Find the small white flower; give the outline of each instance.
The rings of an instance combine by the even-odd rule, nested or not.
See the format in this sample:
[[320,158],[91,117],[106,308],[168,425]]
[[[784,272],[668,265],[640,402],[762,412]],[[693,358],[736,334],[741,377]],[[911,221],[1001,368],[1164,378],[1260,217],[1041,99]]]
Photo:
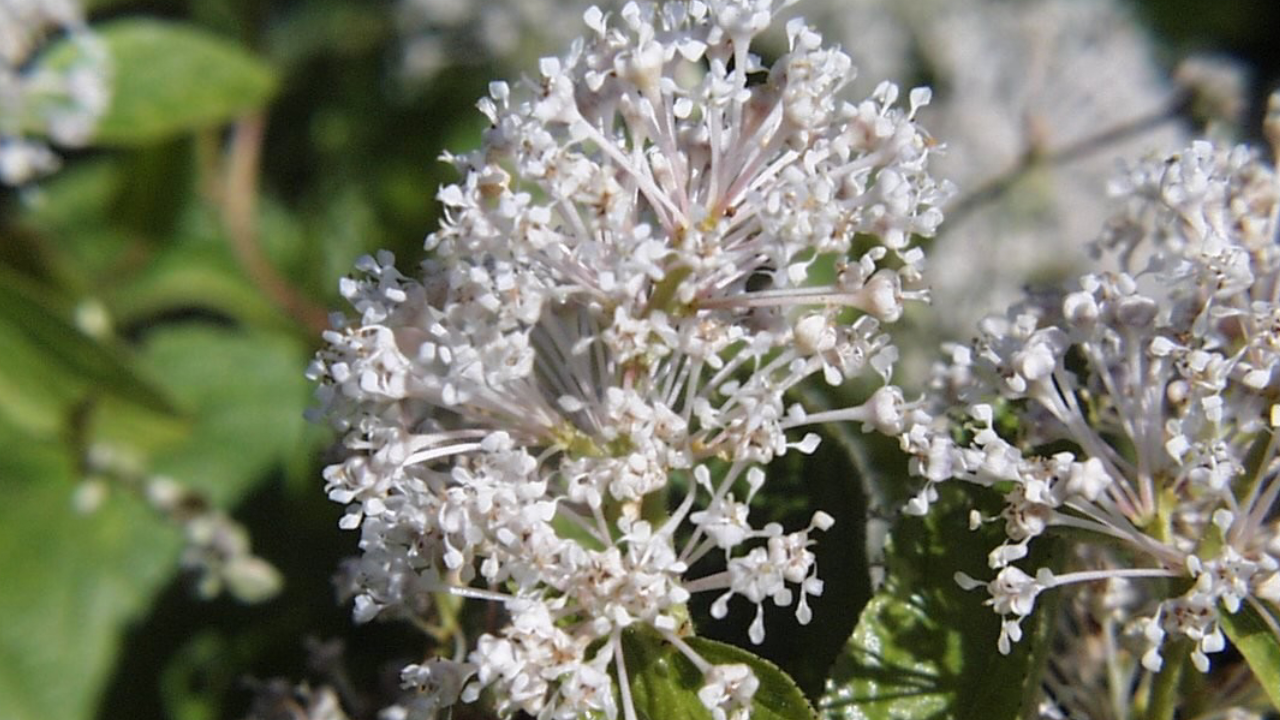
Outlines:
[[758,688],[759,682],[747,666],[739,664],[714,666],[706,675],[707,684],[698,691],[699,699],[716,720],[747,720],[750,716],[750,702]]

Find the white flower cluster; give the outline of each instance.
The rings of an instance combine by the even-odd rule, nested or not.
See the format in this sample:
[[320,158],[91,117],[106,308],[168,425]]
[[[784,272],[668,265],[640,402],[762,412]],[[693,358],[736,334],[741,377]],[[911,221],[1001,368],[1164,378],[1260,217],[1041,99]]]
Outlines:
[[1115,0],[1039,0],[1011,3],[1000,0],[967,0],[941,3],[935,12],[918,12],[919,43],[939,97],[922,121],[951,148],[937,170],[965,190],[929,255],[932,266],[940,269],[932,283],[938,320],[955,337],[963,337],[974,316],[957,310],[979,306],[983,313],[1015,303],[1027,282],[1053,286],[1076,276],[1090,266],[1083,239],[1093,237],[1110,212],[1105,197],[1097,191],[1115,173],[1118,159],[1174,150],[1188,142],[1187,132],[1174,121],[1158,122],[1174,105],[1177,91],[1156,62],[1154,48],[1128,6]]
[[[851,81],[855,92],[874,89],[874,79],[931,78],[936,94],[919,119],[949,146],[934,170],[962,187],[929,254],[932,266],[946,269],[929,277],[935,303],[928,316],[916,318],[926,329],[956,338],[973,321],[969,308],[1003,307],[1016,300],[1028,282],[1052,285],[1081,273],[1090,262],[1082,238],[1094,234],[1110,210],[1097,190],[1115,171],[1117,159],[1182,147],[1189,135],[1171,112],[1188,86],[1206,89],[1226,115],[1240,103],[1241,70],[1224,62],[1180,66],[1177,84],[1159,67],[1151,41],[1131,10],[1121,0],[829,0],[808,0],[802,9],[806,17],[845,48],[863,75]],[[427,80],[449,65],[503,61],[508,64],[538,48],[559,47],[576,28],[572,18],[586,8],[586,0],[400,0],[399,12],[406,76]],[[785,51],[786,33],[765,31],[766,54]],[[912,347],[903,370],[921,377],[928,367],[912,368]]]
[[149,507],[182,532],[185,542],[180,565],[194,578],[194,589],[202,599],[211,600],[225,592],[244,604],[262,602],[277,596],[283,585],[283,576],[270,562],[252,552],[251,538],[245,528],[213,505],[207,497],[167,476],[149,473],[141,458],[127,448],[107,443],[95,443],[88,448],[82,461],[86,474],[72,499],[77,510],[86,514],[94,512],[105,503],[114,490],[124,491],[145,501]]
[[[751,39],[773,20],[772,0],[630,3],[614,18],[594,8],[584,13],[589,35],[515,87],[495,82],[479,106],[490,122],[480,151],[453,159],[465,177],[439,193],[447,219],[426,242],[433,254],[417,280],[395,271],[389,254],[360,262],[363,278],[344,280],[341,290],[360,314],[353,322],[339,317],[312,369],[325,415],[344,433],[350,458],[326,470],[329,496],[349,509],[342,526],[361,529],[361,557],[350,570],[358,619],[423,613],[433,592],[489,600],[504,607],[506,622],[457,655],[405,668],[405,683],[431,697],[420,715],[490,692],[500,712],[566,718],[592,713],[635,719],[621,637],[628,628],[648,626],[690,659],[706,676],[700,698],[716,718],[746,716],[757,681],[747,666],[709,664],[680,638],[691,593],[716,592],[711,615],[722,618],[733,595],[758,606],[750,640],[763,641],[763,605],[793,606],[801,623],[810,619],[809,597],[822,593],[809,536],[832,522],[824,512],[799,531],[750,524],[749,503],[767,479],[759,466],[788,451],[813,452],[818,436],[791,437],[792,430],[838,419],[893,433],[902,430],[901,392],[886,384],[864,405],[811,415],[783,400],[788,390],[815,374],[834,384],[875,371],[887,382],[896,356],[881,326],[900,318],[903,302],[916,296],[922,255],[910,239],[934,232],[948,191],[926,172],[934,144],[912,120],[929,92],[915,89],[901,109],[896,86],[885,83],[861,103],[836,99],[854,71],[848,58],[799,21],[789,23],[790,49],[768,68],[750,50]],[[688,570],[707,553],[723,553],[726,570],[690,579]]]
[[[0,0],[0,183],[16,187],[58,168],[59,160],[45,140],[67,147],[81,146],[88,142],[99,118],[106,111],[110,95],[107,50],[85,24],[80,6],[73,0]],[[49,33],[65,33],[71,48],[71,56],[67,62],[54,65],[35,62],[37,52]]]
[[[974,523],[1002,521],[1008,539],[989,555],[996,577],[986,584],[994,609],[1006,619],[999,646],[1006,652],[1041,591],[1071,583],[1123,578],[1146,590],[1149,602],[1133,610],[1130,628],[1147,642],[1141,665],[1153,673],[1161,668],[1164,638],[1183,635],[1195,646],[1190,658],[1202,672],[1226,643],[1218,619],[1248,604],[1277,631],[1276,611],[1280,600],[1280,534],[1275,512],[1280,488],[1277,389],[1280,385],[1280,247],[1277,243],[1280,183],[1273,167],[1246,146],[1225,149],[1201,141],[1170,158],[1137,164],[1114,188],[1125,204],[1101,237],[1100,246],[1118,253],[1125,271],[1086,275],[1066,296],[1032,298],[1003,316],[985,320],[972,347],[951,346],[950,363],[940,368],[935,383],[937,406],[951,413],[951,427],[942,429],[920,411],[903,439],[918,473],[930,481],[908,510],[923,513],[936,495],[935,484],[955,477],[1003,492],[1006,506],[998,518],[974,517]],[[1032,576],[1012,564],[1026,557],[1030,541],[1054,527],[1092,533],[1110,548],[1088,555],[1088,569],[1056,575],[1043,567]],[[1280,138],[1280,96],[1275,96],[1266,128],[1273,142]],[[985,584],[962,576],[966,587]]]

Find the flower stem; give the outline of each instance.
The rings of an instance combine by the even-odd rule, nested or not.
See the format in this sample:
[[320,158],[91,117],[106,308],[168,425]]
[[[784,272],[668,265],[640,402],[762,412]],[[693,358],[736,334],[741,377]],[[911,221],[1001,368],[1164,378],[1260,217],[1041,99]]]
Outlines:
[[1189,643],[1183,639],[1166,646],[1164,667],[1153,678],[1149,693],[1146,711],[1142,716],[1146,720],[1174,720],[1180,697],[1179,688],[1183,672],[1190,649]]
[[274,267],[260,245],[255,211],[260,171],[262,145],[265,137],[265,115],[250,115],[236,123],[229,142],[223,187],[219,199],[223,222],[236,257],[253,283],[291,318],[313,333],[321,333],[329,328],[327,313],[298,290]]

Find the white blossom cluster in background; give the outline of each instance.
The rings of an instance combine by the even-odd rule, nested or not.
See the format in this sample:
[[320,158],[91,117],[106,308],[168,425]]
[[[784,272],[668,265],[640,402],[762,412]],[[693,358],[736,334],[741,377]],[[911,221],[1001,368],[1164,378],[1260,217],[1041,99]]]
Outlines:
[[[450,657],[431,658],[404,669],[404,685],[421,693],[390,715],[418,717],[488,693],[503,714],[521,710],[540,717],[635,716],[623,647],[623,632],[644,627],[687,656],[706,678],[699,697],[716,718],[747,716],[757,680],[746,665],[713,665],[682,639],[685,603],[693,593],[715,592],[711,615],[722,618],[735,595],[758,607],[749,639],[763,641],[763,605],[792,607],[799,622],[810,620],[809,598],[823,591],[809,546],[832,519],[821,512],[799,530],[751,523],[749,503],[768,478],[760,466],[789,451],[813,452],[819,437],[794,431],[822,421],[854,421],[889,434],[901,431],[901,393],[888,383],[896,354],[884,330],[917,294],[923,255],[912,239],[933,234],[950,188],[927,172],[934,143],[913,121],[930,93],[913,89],[904,107],[890,82],[859,103],[837,98],[855,72],[848,57],[799,21],[788,23],[789,50],[768,67],[750,51],[751,40],[774,21],[772,0],[629,3],[619,12],[586,11],[587,36],[516,85],[496,82],[479,106],[491,122],[479,151],[453,158],[464,179],[439,191],[446,221],[426,242],[433,255],[416,278],[400,274],[387,254],[361,261],[361,276],[341,285],[359,317],[338,319],[312,369],[324,413],[344,434],[349,458],[325,471],[329,496],[348,507],[343,527],[361,530],[361,555],[346,571],[358,618],[425,616],[436,592],[497,603],[506,619]],[[811,375],[835,384],[878,374],[885,384],[863,405],[811,415],[783,395]],[[726,570],[689,578],[690,568],[710,552],[724,555]]]
[[149,472],[141,458],[127,448],[109,443],[95,443],[88,448],[82,461],[86,475],[74,494],[74,506],[85,515],[98,511],[114,493],[123,492],[138,498],[173,526],[181,530],[185,542],[180,566],[192,577],[194,590],[202,599],[211,600],[225,593],[243,603],[265,602],[278,595],[283,586],[283,576],[270,562],[252,552],[251,541],[248,531],[231,517],[216,508],[206,496],[170,477]]
[[[1086,242],[1099,228],[1110,210],[1100,189],[1117,170],[1120,158],[1142,157],[1155,150],[1167,152],[1185,144],[1186,132],[1173,120],[1151,128],[1142,122],[1168,114],[1177,93],[1155,64],[1150,41],[1128,11],[1114,0],[1037,0],[1027,3],[989,0],[948,3],[945,11],[932,13],[918,40],[939,100],[925,122],[950,148],[937,171],[965,189],[957,201],[973,203],[951,221],[932,248],[931,261],[938,271],[930,274],[938,321],[956,333],[976,316],[1015,301],[1026,284],[1057,284],[1087,267]],[[990,199],[976,196],[1022,168],[1027,170],[1001,194]],[[1089,146],[1104,133],[1136,126],[1135,132]]]
[[[942,422],[933,424],[921,409],[902,438],[916,472],[929,482],[908,510],[922,514],[936,497],[936,484],[957,478],[1002,492],[1006,506],[997,518],[973,512],[972,523],[1000,522],[1008,539],[989,554],[992,579],[956,578],[966,587],[987,589],[993,609],[1005,619],[998,644],[1004,653],[1021,637],[1021,621],[1033,612],[1039,593],[1072,584],[1125,598],[1110,605],[1148,673],[1162,669],[1166,643],[1185,637],[1196,669],[1208,671],[1210,656],[1226,647],[1221,618],[1250,608],[1277,634],[1276,612],[1280,605],[1280,533],[1276,513],[1280,484],[1280,403],[1280,247],[1277,243],[1280,185],[1274,167],[1252,147],[1220,147],[1201,140],[1175,155],[1135,164],[1112,187],[1121,205],[1100,237],[1099,250],[1116,256],[1121,271],[1088,273],[1066,294],[1032,296],[1003,315],[984,319],[974,344],[949,346],[949,361],[936,372],[932,407]],[[1031,541],[1052,529],[1075,531],[1075,557],[1067,572],[1021,566]],[[1273,96],[1265,131],[1274,147],[1280,140],[1280,96]]]
[[[106,49],[85,24],[81,7],[73,0],[0,0],[0,183],[16,186],[58,169],[59,159],[48,143],[69,147],[81,146],[89,142],[99,117],[106,111],[110,96],[110,70]],[[64,62],[43,64],[36,61],[50,38],[63,36],[69,41],[71,51]]]
[[938,161],[936,172],[961,188],[931,249],[929,279],[935,301],[920,323],[949,337],[963,336],[975,317],[1015,301],[1026,284],[1056,284],[1084,270],[1088,262],[1086,243],[1108,215],[1105,197],[1097,191],[1117,169],[1119,160],[1184,146],[1188,137],[1177,121],[1143,123],[1170,114],[1179,93],[1154,61],[1152,44],[1127,7],[1117,0],[837,0],[811,3],[803,10],[846,48],[861,68],[900,82],[923,77],[934,88],[934,100],[920,119],[949,149]]

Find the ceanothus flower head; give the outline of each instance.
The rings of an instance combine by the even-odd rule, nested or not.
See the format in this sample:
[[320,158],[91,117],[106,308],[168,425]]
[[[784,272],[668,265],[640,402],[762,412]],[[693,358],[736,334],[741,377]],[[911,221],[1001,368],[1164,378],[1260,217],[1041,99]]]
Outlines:
[[[357,618],[422,615],[433,592],[486,600],[503,605],[508,621],[429,674],[447,678],[462,702],[491,691],[500,711],[559,717],[634,715],[621,638],[630,627],[650,627],[693,661],[707,679],[700,697],[715,716],[744,717],[757,682],[747,667],[710,665],[679,638],[690,594],[714,591],[713,616],[722,616],[735,595],[758,607],[749,639],[763,641],[763,605],[793,606],[801,623],[812,616],[807,598],[821,594],[809,534],[832,523],[824,512],[799,531],[751,524],[748,504],[767,479],[759,466],[788,451],[813,452],[817,435],[791,436],[796,427],[852,419],[873,430],[901,431],[902,394],[886,385],[864,405],[812,415],[783,401],[788,389],[818,373],[833,384],[875,372],[887,383],[896,355],[883,328],[900,317],[903,302],[917,297],[922,254],[911,239],[935,230],[948,189],[927,174],[934,143],[912,120],[929,92],[914,89],[904,109],[891,83],[856,104],[837,98],[853,71],[848,58],[798,21],[789,24],[790,49],[767,68],[749,49],[753,37],[770,25],[776,4],[767,0],[628,4],[616,16],[586,11],[587,36],[516,84],[494,83],[480,107],[490,124],[478,151],[450,157],[464,177],[439,192],[446,220],[426,241],[433,254],[414,279],[399,273],[388,254],[360,261],[363,277],[341,283],[359,317],[338,318],[311,370],[324,413],[344,435],[350,458],[325,470],[329,497],[349,508],[342,527],[361,530],[361,556],[347,570]],[[691,579],[689,567],[712,551],[724,554],[726,570]],[[819,262],[835,269],[818,282],[810,269]]]
[[[1035,592],[1072,583],[1126,580],[1142,599],[1126,606],[1127,619],[1147,645],[1140,664],[1151,673],[1160,670],[1165,636],[1190,639],[1192,663],[1202,672],[1210,668],[1210,655],[1226,647],[1219,619],[1250,605],[1280,635],[1280,535],[1275,517],[1280,489],[1279,407],[1276,400],[1280,359],[1280,252],[1276,246],[1280,183],[1273,166],[1250,147],[1223,148],[1199,141],[1178,154],[1135,164],[1112,188],[1122,202],[1097,245],[1118,254],[1122,271],[1085,275],[1065,295],[1032,297],[1003,315],[986,319],[971,347],[951,347],[951,362],[940,367],[934,382],[934,414],[951,419],[935,424],[924,410],[916,413],[902,443],[929,484],[909,509],[923,513],[934,496],[933,484],[953,478],[997,489],[1005,495],[1005,510],[990,521],[1003,523],[1008,540],[989,556],[998,579],[987,585],[996,611],[1015,624],[1033,610],[1032,584],[1000,581],[1029,576],[1012,565],[1026,556],[1028,543],[1054,528],[1069,528],[1106,541],[1099,546],[1082,543],[1075,560],[1087,569],[1056,575],[1041,569],[1034,582]],[[1273,142],[1280,133],[1280,95],[1273,96],[1266,129]],[[994,405],[1014,423],[1017,436],[999,429]],[[1016,634],[1005,631],[1001,651]]]

